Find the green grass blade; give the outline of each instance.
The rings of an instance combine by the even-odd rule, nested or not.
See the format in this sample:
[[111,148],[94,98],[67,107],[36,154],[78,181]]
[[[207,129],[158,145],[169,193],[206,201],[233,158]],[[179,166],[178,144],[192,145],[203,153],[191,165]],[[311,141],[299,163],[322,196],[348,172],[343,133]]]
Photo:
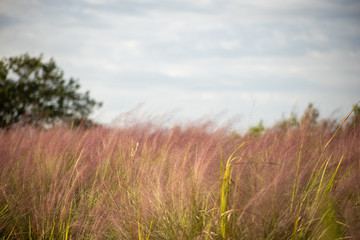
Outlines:
[[[227,223],[227,221],[228,199],[230,190],[231,178],[233,169],[232,167],[232,163],[234,159],[238,159],[235,157],[233,157],[236,152],[246,143],[244,141],[230,156],[227,161],[225,167],[225,169],[222,175],[223,176],[221,190],[220,207],[221,219],[220,228],[221,234],[223,239],[226,239],[227,235],[226,229]],[[223,166],[221,163],[221,168],[223,168]]]
[[142,240],[142,237],[140,225],[140,221],[138,219],[138,234],[139,240]]
[[15,227],[16,226],[14,226],[6,239],[7,240],[9,240],[14,231]]
[[151,221],[150,224],[148,232],[146,239],[147,240],[149,240],[152,228],[153,221]]
[[72,209],[73,201],[71,201],[69,215],[68,220],[66,224],[65,239],[66,240],[68,239],[69,234],[70,224]]
[[292,197],[291,202],[290,213],[294,212],[293,211],[295,198],[297,188],[298,180],[299,170],[300,166],[301,156],[303,146],[303,142],[300,147],[299,155],[298,157],[296,173],[293,187]]

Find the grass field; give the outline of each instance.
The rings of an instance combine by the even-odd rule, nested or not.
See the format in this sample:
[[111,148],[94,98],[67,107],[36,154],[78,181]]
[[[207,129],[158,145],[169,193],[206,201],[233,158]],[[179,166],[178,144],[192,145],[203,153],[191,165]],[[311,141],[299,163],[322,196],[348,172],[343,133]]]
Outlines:
[[89,129],[58,127],[46,130],[28,126],[0,132],[0,239],[223,239],[360,239],[360,125],[343,124],[336,132],[337,126],[326,121],[313,124],[307,120],[298,125],[275,126],[260,133],[240,135],[229,131],[227,127],[214,129],[208,124],[203,124],[169,128],[148,124],[137,124],[124,128],[114,129],[103,127],[94,127]]

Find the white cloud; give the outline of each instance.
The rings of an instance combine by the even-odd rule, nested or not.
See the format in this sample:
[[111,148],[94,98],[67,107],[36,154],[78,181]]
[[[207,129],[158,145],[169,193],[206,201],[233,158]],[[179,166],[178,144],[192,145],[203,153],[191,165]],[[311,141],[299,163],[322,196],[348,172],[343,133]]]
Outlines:
[[39,4],[39,0],[4,0],[0,1],[0,13],[1,15],[10,16],[15,17],[13,16],[20,17],[21,17],[21,13],[24,13],[24,8],[26,8],[29,10],[34,5],[35,5]]
[[[86,8],[77,2],[70,6],[57,2],[62,8],[61,13],[47,12],[48,7],[56,8],[46,1],[42,2],[41,8],[31,7],[34,2],[5,0],[0,3],[0,17],[10,17],[21,20],[12,24],[0,23],[0,53],[8,56],[25,52],[43,53],[60,61],[65,73],[80,78],[83,87],[90,90],[95,97],[104,100],[105,105],[102,111],[109,112],[108,116],[114,115],[119,108],[130,109],[140,102],[162,111],[178,107],[184,110],[184,115],[201,115],[212,111],[217,112],[227,109],[232,113],[253,111],[253,121],[257,123],[263,111],[268,119],[280,117],[282,112],[289,111],[297,99],[306,103],[315,100],[324,108],[347,104],[356,97],[356,89],[360,89],[358,78],[360,74],[360,49],[358,41],[360,29],[354,22],[354,14],[345,19],[337,16],[352,10],[347,7],[336,6],[328,1],[292,1],[286,2],[278,0],[270,2],[256,1],[249,2],[241,1],[162,1],[140,0],[136,1],[86,0]],[[320,16],[313,14],[322,9]],[[112,4],[109,9],[105,4]]]
[[222,41],[220,42],[220,46],[225,49],[230,50],[240,47],[241,47],[241,44],[239,40],[231,40],[227,41]]
[[82,0],[85,2],[91,4],[98,5],[102,5],[106,4],[113,3],[116,1],[114,0]]
[[210,101],[219,100],[219,98],[218,94],[215,94],[217,93],[206,91],[208,92],[202,92],[201,94],[201,98],[206,101]]

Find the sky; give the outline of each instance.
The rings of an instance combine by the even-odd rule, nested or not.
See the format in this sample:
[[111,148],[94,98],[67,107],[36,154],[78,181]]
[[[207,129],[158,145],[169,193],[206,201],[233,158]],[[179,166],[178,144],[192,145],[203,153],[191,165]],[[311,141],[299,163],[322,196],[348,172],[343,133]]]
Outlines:
[[53,58],[68,78],[72,77],[79,80],[82,89],[90,91],[92,97],[103,102],[103,107],[95,111],[92,117],[101,123],[117,123],[126,112],[142,109],[138,117],[166,116],[173,121],[191,121],[205,119],[224,121],[232,119],[245,129],[263,120],[264,126],[270,126],[294,112],[301,114],[310,101],[319,110],[321,117],[343,118],[360,98],[360,0],[274,0],[270,1],[220,0],[9,0],[0,0],[0,57],[16,56],[26,53],[36,56],[43,54],[45,59]]

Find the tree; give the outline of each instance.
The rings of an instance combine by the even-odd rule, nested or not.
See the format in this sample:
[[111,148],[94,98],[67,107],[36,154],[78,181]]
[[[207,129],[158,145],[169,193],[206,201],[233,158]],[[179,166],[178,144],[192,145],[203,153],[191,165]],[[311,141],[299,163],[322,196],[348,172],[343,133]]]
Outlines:
[[259,120],[261,121],[257,124],[259,125],[253,126],[249,129],[248,134],[252,135],[253,136],[258,136],[263,132],[265,131],[265,128],[264,128],[262,120]]
[[358,102],[355,106],[354,104],[354,110],[350,119],[350,121],[349,126],[354,127],[358,127],[360,124],[360,107]]
[[319,124],[318,117],[319,119],[319,110],[315,108],[313,104],[309,103],[303,114],[299,119],[296,113],[292,112],[290,118],[282,121],[276,124],[276,127],[281,130],[288,129],[288,128],[293,129],[294,129],[301,126],[306,126],[311,127],[313,128],[318,126]]
[[301,125],[308,125],[313,127],[317,125],[318,124],[319,110],[314,107],[312,103],[309,103],[307,108],[305,110],[303,115],[301,119]]
[[47,62],[43,61],[43,56],[35,57],[31,57],[28,53],[17,57],[3,58],[0,62],[0,128],[8,127],[16,123],[41,125],[46,124],[53,124],[61,122],[78,122],[82,120],[89,121],[88,117],[95,107],[99,107],[103,104],[91,98],[88,91],[84,93],[79,92],[80,86],[78,82],[72,78],[65,80],[63,71],[58,68],[53,58]]

